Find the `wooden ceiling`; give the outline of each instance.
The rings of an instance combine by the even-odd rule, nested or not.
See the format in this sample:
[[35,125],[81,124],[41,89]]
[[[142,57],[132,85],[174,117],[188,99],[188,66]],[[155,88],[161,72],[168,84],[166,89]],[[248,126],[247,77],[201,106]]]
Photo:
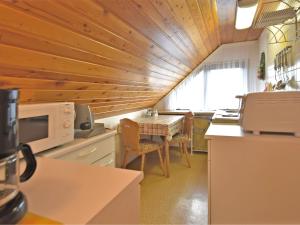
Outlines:
[[256,40],[262,31],[249,29],[238,31],[234,29],[236,5],[236,0],[80,0],[1,0],[0,5],[0,88],[7,88],[17,87],[21,89],[21,103],[64,101],[72,101],[90,104],[97,117],[104,117],[149,107],[153,105],[166,94],[221,44],[251,40]]

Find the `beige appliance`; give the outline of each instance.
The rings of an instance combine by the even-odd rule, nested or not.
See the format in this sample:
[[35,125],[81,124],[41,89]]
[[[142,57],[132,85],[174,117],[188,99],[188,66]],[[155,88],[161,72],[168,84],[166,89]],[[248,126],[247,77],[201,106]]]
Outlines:
[[20,142],[29,144],[34,152],[35,153],[55,147],[66,143],[74,140],[74,103],[70,102],[59,102],[55,103],[29,104],[19,105],[18,109],[19,111],[19,136]]
[[211,122],[211,120],[214,114],[214,112],[196,112],[194,113],[193,130],[193,140],[192,138],[193,144],[192,149],[194,153],[194,151],[207,152],[208,150],[208,142],[204,137],[207,130]]
[[240,121],[242,128],[246,131],[251,131],[255,134],[259,134],[262,132],[271,132],[288,133],[292,133],[296,136],[300,137],[300,91],[283,91],[281,92],[269,92],[251,93],[247,95],[244,99],[240,112]]

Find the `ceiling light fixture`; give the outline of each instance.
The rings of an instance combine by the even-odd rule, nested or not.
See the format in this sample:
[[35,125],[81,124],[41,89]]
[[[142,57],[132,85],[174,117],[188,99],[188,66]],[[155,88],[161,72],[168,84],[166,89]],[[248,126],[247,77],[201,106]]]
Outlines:
[[252,24],[257,8],[258,4],[257,1],[249,1],[243,0],[245,1],[238,1],[237,6],[236,19],[235,24],[235,28],[238,30],[249,28]]

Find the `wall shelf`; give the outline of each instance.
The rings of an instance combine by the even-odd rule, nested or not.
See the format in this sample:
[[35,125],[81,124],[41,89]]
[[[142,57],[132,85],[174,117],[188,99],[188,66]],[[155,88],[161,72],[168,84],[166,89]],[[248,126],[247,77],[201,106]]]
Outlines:
[[[294,41],[300,38],[300,33],[299,22],[299,18],[300,0],[276,0],[274,1],[262,3],[261,10],[257,14],[253,27],[254,28],[265,28],[271,33],[271,37],[269,43],[270,44],[274,44],[290,42]],[[291,38],[287,37],[286,32],[288,26],[295,26],[295,36]]]

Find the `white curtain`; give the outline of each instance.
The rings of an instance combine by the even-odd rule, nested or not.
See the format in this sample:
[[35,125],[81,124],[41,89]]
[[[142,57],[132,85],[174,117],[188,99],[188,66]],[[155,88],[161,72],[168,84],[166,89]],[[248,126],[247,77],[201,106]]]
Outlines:
[[216,109],[223,109],[227,108],[234,109],[239,107],[239,101],[234,97],[237,95],[242,95],[248,92],[248,64],[246,60],[233,60],[231,61],[214,63],[208,64],[203,67],[205,81],[204,82],[204,104],[203,108],[207,110]]
[[202,69],[197,71],[195,71],[184,80],[178,85],[175,88],[170,94],[167,99],[167,108],[172,110],[179,109],[190,109],[196,111],[196,110],[200,110],[201,107],[204,103],[204,90],[202,86],[203,86],[204,78]]
[[248,82],[248,65],[247,60],[242,60],[237,60],[227,61],[221,62],[209,63],[197,69],[176,87],[168,96],[166,108],[173,110],[176,109],[190,109],[194,111],[203,110],[207,110],[225,108],[238,108],[238,100],[234,97],[237,95],[244,94],[249,91]]

